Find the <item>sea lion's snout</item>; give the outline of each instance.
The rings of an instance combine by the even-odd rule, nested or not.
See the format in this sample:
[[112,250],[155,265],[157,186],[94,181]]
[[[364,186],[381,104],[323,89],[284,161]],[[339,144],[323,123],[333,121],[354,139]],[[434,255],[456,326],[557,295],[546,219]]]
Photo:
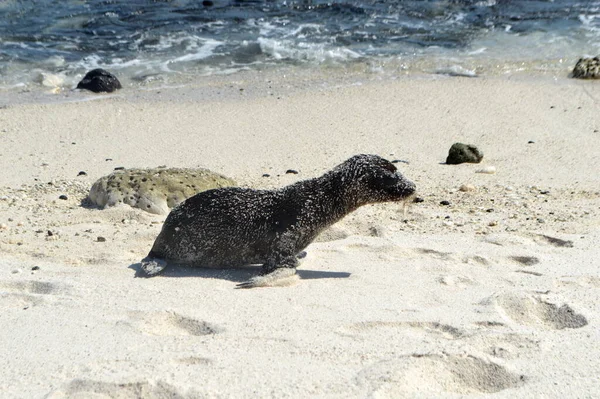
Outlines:
[[411,196],[415,194],[416,190],[416,186],[415,183],[405,178],[399,171],[394,174],[397,181],[396,185],[391,192],[396,195],[399,199],[404,199]]

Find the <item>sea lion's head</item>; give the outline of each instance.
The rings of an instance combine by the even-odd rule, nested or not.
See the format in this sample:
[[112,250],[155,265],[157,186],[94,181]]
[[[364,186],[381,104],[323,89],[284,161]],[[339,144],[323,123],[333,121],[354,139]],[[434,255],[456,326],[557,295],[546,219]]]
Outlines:
[[395,165],[381,157],[376,155],[361,154],[352,157],[337,167],[336,170],[340,171],[343,179],[348,186],[347,193],[354,197],[358,206],[371,203],[394,201],[402,201],[412,196],[416,192],[416,187],[414,183],[403,176],[397,169]]

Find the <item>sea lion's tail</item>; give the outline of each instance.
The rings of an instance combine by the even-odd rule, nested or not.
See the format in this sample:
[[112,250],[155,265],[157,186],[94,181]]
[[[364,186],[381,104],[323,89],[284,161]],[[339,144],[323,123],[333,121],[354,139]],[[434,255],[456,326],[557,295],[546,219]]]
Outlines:
[[145,277],[151,277],[155,276],[159,274],[166,268],[167,264],[165,260],[155,257],[150,254],[141,261],[141,268],[142,274],[145,274]]

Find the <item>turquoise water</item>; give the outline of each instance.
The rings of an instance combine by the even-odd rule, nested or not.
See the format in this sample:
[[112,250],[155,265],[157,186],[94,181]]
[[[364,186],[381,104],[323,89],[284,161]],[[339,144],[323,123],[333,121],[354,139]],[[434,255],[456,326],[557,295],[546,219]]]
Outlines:
[[557,0],[553,1],[436,1],[344,0],[332,2],[317,0],[290,1],[286,0],[203,0],[142,1],[96,0],[58,1],[7,0],[0,2],[0,89],[34,89],[38,87],[73,88],[86,71],[100,66],[118,75],[125,86],[185,82],[201,76],[280,67],[321,68],[360,68],[373,73],[443,72],[466,75],[516,73],[520,72],[566,74],[580,56],[600,54],[600,1]]

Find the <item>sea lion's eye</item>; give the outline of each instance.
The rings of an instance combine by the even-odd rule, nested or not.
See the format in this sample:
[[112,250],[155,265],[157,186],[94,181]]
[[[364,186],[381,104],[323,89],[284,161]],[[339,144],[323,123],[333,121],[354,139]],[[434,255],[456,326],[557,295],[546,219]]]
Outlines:
[[388,162],[383,165],[382,164],[383,169],[384,169],[390,172],[395,173],[397,170],[396,166],[391,163]]

